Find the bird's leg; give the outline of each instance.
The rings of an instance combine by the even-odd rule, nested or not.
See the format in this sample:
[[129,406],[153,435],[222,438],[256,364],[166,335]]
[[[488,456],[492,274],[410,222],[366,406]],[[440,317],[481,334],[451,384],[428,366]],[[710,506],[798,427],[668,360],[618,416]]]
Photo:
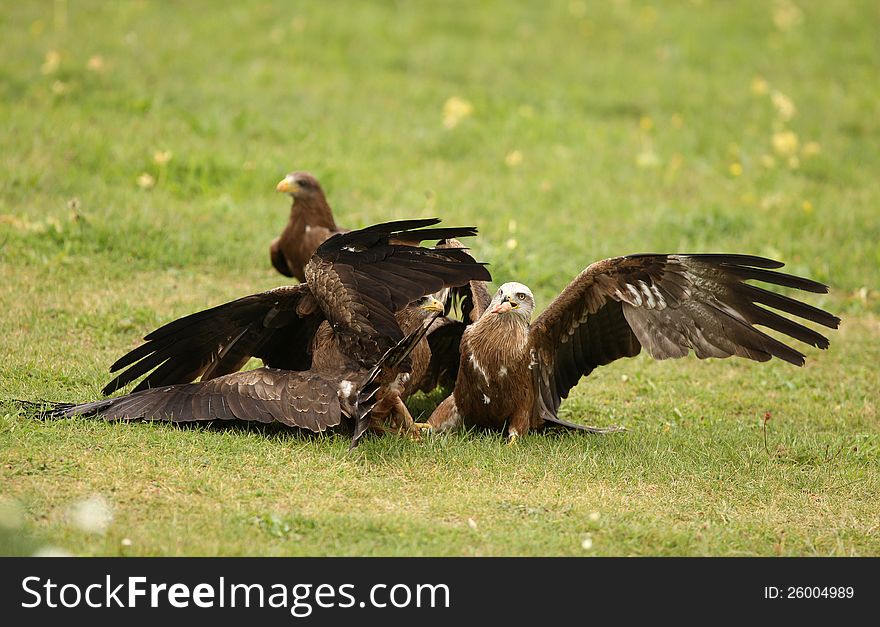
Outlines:
[[395,395],[393,403],[393,411],[401,421],[399,432],[407,434],[415,439],[419,439],[419,429],[413,419],[407,407],[399,395]]
[[375,405],[371,411],[371,423],[370,428],[380,433],[384,433],[388,431],[386,424],[394,408],[394,402],[386,396],[383,396]]
[[522,411],[518,411],[512,416],[508,426],[508,440],[507,442],[508,446],[514,446],[519,437],[527,432],[529,427],[529,413]]
[[460,427],[463,421],[455,401],[454,395],[450,394],[446,399],[440,403],[431,415],[426,423],[415,423],[415,426],[422,431],[433,432],[441,432],[451,430]]

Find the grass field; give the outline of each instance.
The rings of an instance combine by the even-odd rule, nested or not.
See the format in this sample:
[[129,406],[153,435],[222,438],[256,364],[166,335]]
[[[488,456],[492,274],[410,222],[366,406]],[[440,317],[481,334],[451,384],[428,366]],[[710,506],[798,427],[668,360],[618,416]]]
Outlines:
[[[388,2],[340,3],[85,2],[6,2],[0,12],[0,304],[0,553],[29,554],[36,551],[99,555],[880,555],[880,156],[879,3],[788,0],[769,2]],[[108,378],[107,367],[151,329],[175,317],[285,282],[269,266],[268,243],[285,222],[289,200],[273,192],[276,181],[292,169],[310,169],[323,183],[341,224],[352,227],[396,218],[438,216],[451,224],[477,224],[474,255],[489,262],[497,284],[514,278],[533,287],[541,308],[582,268],[595,259],[632,252],[743,252],[783,259],[790,270],[833,285],[832,294],[808,299],[844,318],[828,352],[809,349],[806,368],[728,360],[654,362],[643,355],[601,369],[577,387],[563,409],[567,419],[628,427],[616,436],[530,435],[509,449],[500,435],[464,433],[413,441],[371,437],[350,455],[344,437],[312,438],[277,430],[34,420],[8,399],[92,400]],[[413,410],[427,412],[440,398],[414,398]]]

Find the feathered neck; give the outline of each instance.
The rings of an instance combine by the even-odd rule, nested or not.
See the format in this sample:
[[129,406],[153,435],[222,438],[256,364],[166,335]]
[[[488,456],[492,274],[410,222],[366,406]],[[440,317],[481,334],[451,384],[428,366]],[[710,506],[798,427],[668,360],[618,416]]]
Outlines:
[[493,352],[508,353],[518,353],[525,349],[529,333],[529,322],[521,316],[514,313],[496,314],[487,311],[479,320],[470,327],[469,340],[474,350],[478,351],[482,349]]
[[294,223],[300,222],[303,226],[316,227],[324,227],[332,231],[338,231],[333,215],[332,211],[323,194],[320,194],[316,197],[311,197],[300,199],[294,199],[291,206],[290,220]]
[[396,313],[395,315],[398,325],[406,336],[415,331],[427,320],[429,314],[417,307],[410,306]]

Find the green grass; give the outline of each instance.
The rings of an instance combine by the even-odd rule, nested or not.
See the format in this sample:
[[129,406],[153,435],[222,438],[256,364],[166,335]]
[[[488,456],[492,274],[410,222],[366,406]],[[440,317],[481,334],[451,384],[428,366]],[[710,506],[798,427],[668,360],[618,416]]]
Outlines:
[[[565,417],[595,424],[624,424],[628,433],[599,438],[566,433],[531,435],[509,449],[498,434],[463,433],[414,442],[392,437],[369,439],[351,455],[343,437],[311,438],[276,430],[196,428],[74,420],[39,423],[7,401],[0,410],[0,553],[29,553],[46,544],[84,555],[880,555],[880,423],[877,416],[880,351],[880,130],[876,2],[630,2],[607,3],[297,3],[48,2],[8,3],[0,12],[0,171],[0,399],[88,400],[97,397],[111,363],[157,325],[183,314],[282,283],[268,263],[267,244],[285,222],[289,203],[273,187],[286,171],[308,168],[322,180],[341,224],[352,227],[389,219],[438,215],[451,224],[477,224],[474,254],[490,262],[497,284],[514,278],[532,286],[542,306],[590,261],[613,255],[649,251],[727,251],[769,255],[784,260],[791,270],[832,284],[833,294],[808,299],[845,318],[828,352],[809,350],[806,369],[775,363],[625,360],[599,370],[577,387],[563,408]],[[69,523],[70,505],[93,494],[105,497],[115,513],[105,534],[88,534]],[[464,98],[474,109],[452,129],[443,126],[444,102]],[[428,411],[437,397],[413,399],[415,411]],[[786,151],[786,132],[797,134],[798,148]],[[136,182],[146,172],[156,181],[148,190]],[[157,164],[156,151],[171,151],[171,160]]]

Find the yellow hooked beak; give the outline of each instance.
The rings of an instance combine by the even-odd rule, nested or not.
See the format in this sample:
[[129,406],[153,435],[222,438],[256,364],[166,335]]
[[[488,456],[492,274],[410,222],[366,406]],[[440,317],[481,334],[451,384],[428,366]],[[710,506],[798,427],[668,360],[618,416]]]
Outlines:
[[292,176],[288,175],[278,183],[276,187],[276,191],[284,193],[293,194],[298,193],[301,189],[298,184]]
[[445,310],[443,303],[434,297],[429,295],[427,302],[421,305],[420,304],[420,308],[427,311],[437,313],[441,313]]
[[499,314],[506,313],[520,306],[515,302],[510,300],[510,299],[506,294],[499,304],[495,306],[491,309],[491,313],[495,313]]

